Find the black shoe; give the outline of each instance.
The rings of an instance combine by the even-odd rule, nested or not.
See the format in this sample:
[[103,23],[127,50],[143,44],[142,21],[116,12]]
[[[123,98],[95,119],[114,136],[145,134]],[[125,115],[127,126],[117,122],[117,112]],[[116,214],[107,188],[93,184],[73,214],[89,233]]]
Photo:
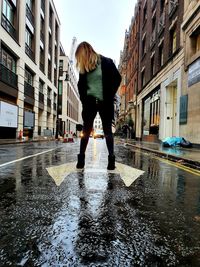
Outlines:
[[78,169],[83,169],[85,164],[85,154],[78,154],[77,157],[78,157],[78,161],[76,167]]
[[115,168],[115,156],[113,155],[109,155],[108,158],[108,164],[107,169],[110,170],[114,170]]

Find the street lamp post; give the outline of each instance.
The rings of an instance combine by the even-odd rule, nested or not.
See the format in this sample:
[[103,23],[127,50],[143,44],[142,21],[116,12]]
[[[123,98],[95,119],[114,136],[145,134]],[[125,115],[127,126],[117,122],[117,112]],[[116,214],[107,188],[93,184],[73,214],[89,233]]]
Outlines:
[[[61,121],[61,119],[59,117],[59,102],[60,104],[59,97],[59,86],[60,76],[63,76],[63,73],[67,73],[66,74],[64,81],[69,81],[69,76],[68,71],[62,71],[62,75],[59,75],[58,80],[58,88],[57,103],[57,115],[56,124],[56,128],[55,139],[58,139],[58,135],[60,131]],[[62,93],[61,91],[61,95],[62,97]]]

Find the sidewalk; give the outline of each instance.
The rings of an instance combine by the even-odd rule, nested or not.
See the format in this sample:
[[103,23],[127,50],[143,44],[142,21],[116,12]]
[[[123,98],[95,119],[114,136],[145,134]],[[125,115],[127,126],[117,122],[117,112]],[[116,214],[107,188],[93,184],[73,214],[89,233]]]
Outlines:
[[33,138],[26,140],[28,139],[20,139],[22,140],[16,139],[0,139],[0,145],[13,144],[19,144],[28,143],[35,142],[50,141],[55,141],[55,138],[50,138],[40,137],[42,138],[37,138],[31,139]]
[[175,161],[187,166],[200,170],[200,149],[196,148],[190,148],[174,147],[166,148],[168,147],[163,147],[161,143],[143,142],[136,141],[131,139],[119,139],[119,143],[120,141],[126,145],[131,146],[137,149],[139,149],[155,154],[159,156],[170,160]]

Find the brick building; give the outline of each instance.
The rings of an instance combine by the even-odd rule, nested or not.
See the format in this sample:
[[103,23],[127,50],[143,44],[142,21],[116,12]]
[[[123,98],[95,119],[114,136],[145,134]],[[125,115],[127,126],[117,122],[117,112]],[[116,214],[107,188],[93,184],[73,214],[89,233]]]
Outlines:
[[181,88],[181,71],[183,63],[183,51],[181,33],[181,24],[183,19],[184,5],[183,0],[162,0],[158,1],[154,0],[151,1],[141,0],[140,31],[139,70],[138,90],[137,101],[137,123],[136,136],[138,139],[149,140],[147,141],[161,139],[167,136],[179,135],[179,116]]
[[119,94],[121,98],[120,121],[119,119],[121,125],[129,123],[131,120],[135,129],[136,112],[136,108],[135,110],[136,104],[137,93],[138,81],[138,71],[139,49],[139,34],[140,12],[140,6],[139,2],[135,7],[135,11],[130,24],[129,30],[125,32],[124,47],[122,52],[121,52],[119,68],[121,74],[123,78],[121,86],[119,90]]

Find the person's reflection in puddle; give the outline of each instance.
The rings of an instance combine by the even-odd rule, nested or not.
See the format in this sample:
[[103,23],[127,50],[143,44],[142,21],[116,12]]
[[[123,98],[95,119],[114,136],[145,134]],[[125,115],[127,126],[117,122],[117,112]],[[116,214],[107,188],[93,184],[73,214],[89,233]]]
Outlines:
[[80,196],[80,203],[81,208],[80,213],[79,227],[79,231],[77,240],[76,245],[76,249],[82,263],[86,264],[88,263],[101,262],[105,262],[111,250],[111,242],[114,237],[114,230],[113,217],[111,205],[112,192],[110,190],[113,186],[107,174],[97,173],[88,174],[86,173],[79,176]]

